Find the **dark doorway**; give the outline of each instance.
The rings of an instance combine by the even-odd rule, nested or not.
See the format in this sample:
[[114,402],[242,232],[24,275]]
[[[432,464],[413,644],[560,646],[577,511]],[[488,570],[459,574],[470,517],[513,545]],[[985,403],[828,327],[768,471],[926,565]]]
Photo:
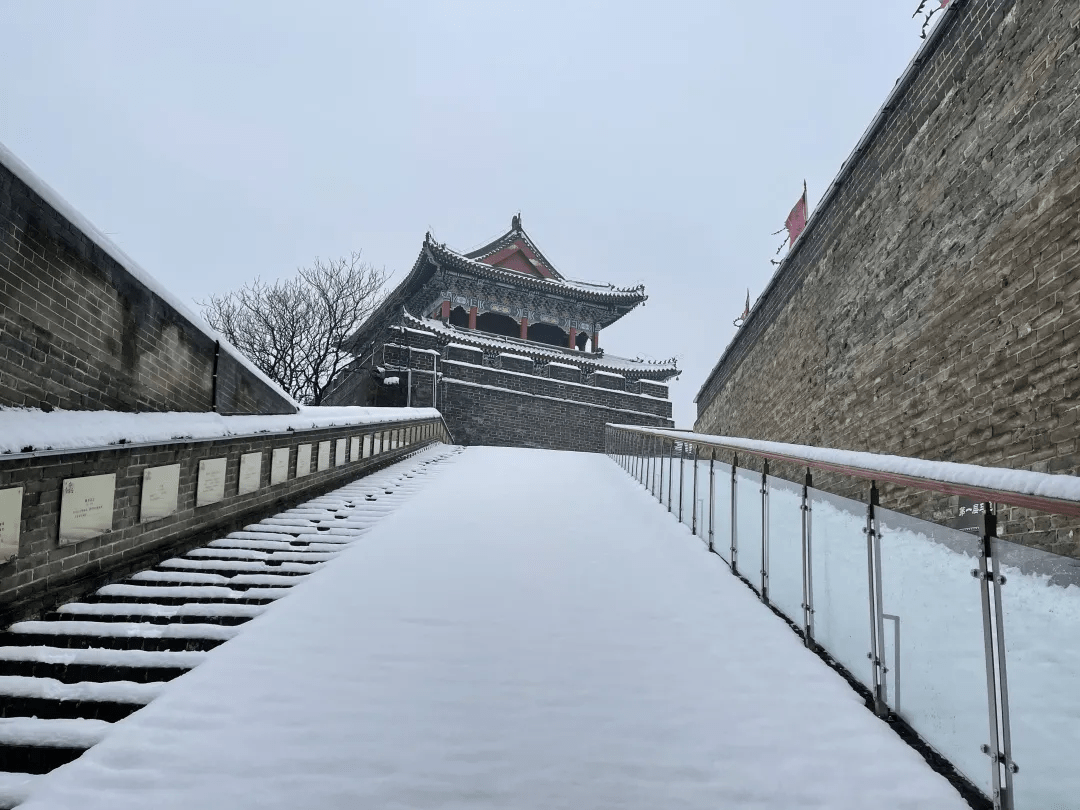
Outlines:
[[449,324],[460,327],[467,328],[469,324],[469,317],[467,312],[461,307],[459,306],[452,309],[450,313]]
[[477,329],[489,333],[511,337],[520,337],[520,324],[512,318],[504,314],[493,312],[485,312],[476,318]]
[[554,346],[563,347],[568,347],[569,343],[569,338],[567,333],[557,326],[542,322],[537,322],[528,326],[528,339],[534,341]]

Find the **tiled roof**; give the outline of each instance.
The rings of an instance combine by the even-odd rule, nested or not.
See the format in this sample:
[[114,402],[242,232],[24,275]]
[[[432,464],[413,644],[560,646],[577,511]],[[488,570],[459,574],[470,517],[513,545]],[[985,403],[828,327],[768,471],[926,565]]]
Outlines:
[[537,359],[563,361],[571,361],[578,365],[591,365],[594,369],[617,373],[634,378],[644,378],[664,381],[681,373],[674,358],[662,361],[651,361],[625,358],[608,354],[599,355],[551,346],[536,342],[500,336],[476,330],[463,329],[441,321],[412,315],[404,311],[404,321],[407,326],[430,332],[445,338],[454,343],[469,346],[507,351]]

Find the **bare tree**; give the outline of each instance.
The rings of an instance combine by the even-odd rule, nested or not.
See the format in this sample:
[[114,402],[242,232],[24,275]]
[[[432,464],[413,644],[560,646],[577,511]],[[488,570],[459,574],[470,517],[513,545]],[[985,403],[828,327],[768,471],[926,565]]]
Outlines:
[[220,332],[259,368],[299,402],[314,405],[321,404],[328,382],[353,358],[341,348],[343,340],[355,331],[384,298],[387,274],[362,261],[359,253],[354,252],[350,257],[324,261],[317,258],[311,267],[300,268],[294,277],[267,283],[258,279],[224,295],[211,295],[199,304],[208,323]]

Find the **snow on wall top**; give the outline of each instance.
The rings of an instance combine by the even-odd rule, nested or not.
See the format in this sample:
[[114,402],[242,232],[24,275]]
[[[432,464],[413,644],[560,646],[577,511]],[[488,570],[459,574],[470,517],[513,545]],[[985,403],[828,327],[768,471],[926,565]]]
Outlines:
[[50,206],[105,252],[133,277],[175,310],[196,328],[212,340],[218,341],[225,350],[250,372],[292,405],[297,406],[296,401],[276,383],[267,376],[225,338],[191,310],[186,304],[162,285],[68,202],[4,145],[0,142],[0,163]]
[[26,408],[0,408],[0,454],[28,452],[23,448],[31,447],[35,451],[85,449],[120,444],[164,443],[176,440],[206,440],[238,435],[305,430],[338,426],[363,426],[403,420],[440,418],[439,410],[431,408],[322,407],[300,406],[296,414],[223,416],[217,413],[163,412],[130,413],[111,411],[44,411]]

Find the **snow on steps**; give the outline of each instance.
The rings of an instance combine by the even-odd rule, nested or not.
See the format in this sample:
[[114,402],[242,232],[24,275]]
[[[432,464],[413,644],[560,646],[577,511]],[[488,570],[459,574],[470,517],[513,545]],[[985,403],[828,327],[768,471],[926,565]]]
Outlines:
[[164,562],[125,581],[104,586],[81,601],[62,605],[41,620],[15,623],[0,637],[0,810],[17,805],[26,798],[36,777],[78,757],[107,733],[109,726],[157,697],[169,681],[204,661],[209,650],[241,633],[240,625],[260,615],[282,596],[366,534],[369,528],[394,510],[397,499],[388,496],[416,491],[419,482],[402,485],[405,480],[424,474],[424,467],[448,457],[452,451],[434,446],[336,491]]

